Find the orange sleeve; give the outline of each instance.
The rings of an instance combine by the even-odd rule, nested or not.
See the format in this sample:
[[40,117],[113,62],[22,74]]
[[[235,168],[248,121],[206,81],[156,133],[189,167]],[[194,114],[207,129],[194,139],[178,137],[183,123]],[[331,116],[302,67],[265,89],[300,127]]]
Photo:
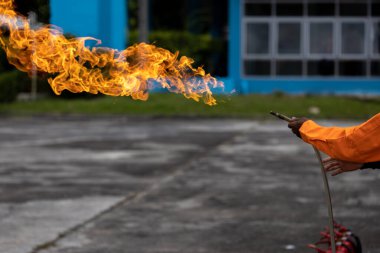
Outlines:
[[304,141],[314,146],[323,152],[336,159],[361,163],[380,161],[380,114],[378,114],[367,121],[360,125],[352,127],[323,127],[310,120],[305,122],[300,129],[301,136]]

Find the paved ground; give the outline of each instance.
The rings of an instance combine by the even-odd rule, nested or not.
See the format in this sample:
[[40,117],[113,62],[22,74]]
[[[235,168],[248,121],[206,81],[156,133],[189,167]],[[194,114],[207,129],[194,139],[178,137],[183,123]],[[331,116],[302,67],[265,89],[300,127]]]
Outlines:
[[[87,118],[71,117],[0,118],[0,253],[178,253],[313,252],[305,246],[319,238],[318,232],[326,225],[326,212],[319,168],[313,156],[312,149],[290,134],[283,122],[275,121],[265,122],[234,120],[180,119],[158,119],[113,117]],[[361,171],[329,179],[333,190],[334,208],[337,220],[353,228],[362,238],[365,252],[380,252],[380,174],[376,171]]]

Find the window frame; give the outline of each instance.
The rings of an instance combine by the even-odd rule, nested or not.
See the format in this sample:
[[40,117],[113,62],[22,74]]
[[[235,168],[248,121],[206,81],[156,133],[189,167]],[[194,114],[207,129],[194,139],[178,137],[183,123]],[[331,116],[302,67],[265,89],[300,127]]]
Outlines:
[[[371,7],[374,0],[366,0],[367,9],[368,16],[339,16],[339,8],[340,0],[240,0],[242,10],[241,13],[240,27],[242,32],[240,45],[242,49],[240,53],[241,61],[240,73],[243,78],[264,79],[285,79],[289,78],[308,79],[345,79],[348,77],[339,75],[340,71],[339,67],[340,63],[348,60],[357,61],[362,61],[366,63],[366,74],[363,76],[351,76],[350,79],[375,79],[379,77],[371,75],[371,62],[380,58],[380,50],[376,54],[374,51],[375,47],[374,40],[375,23],[380,21],[380,17],[372,16],[372,12]],[[310,41],[311,31],[310,26],[314,23],[332,23],[333,27],[333,54],[315,53],[310,53]],[[279,23],[299,23],[301,27],[300,47],[300,54],[279,54],[277,49],[279,40]],[[269,29],[268,54],[247,54],[247,23],[264,23],[269,24]],[[342,53],[342,25],[345,23],[357,23],[364,23],[364,49],[363,53],[357,54]],[[308,62],[325,59],[334,62],[334,75],[324,76],[308,76]],[[290,76],[277,75],[276,63],[283,60],[293,60],[302,62],[302,75]],[[287,3],[302,2],[303,6],[303,16],[276,16],[276,7],[278,2]],[[334,16],[308,16],[308,4],[314,2],[333,3],[335,6],[335,12]],[[245,65],[246,61],[255,61],[265,60],[270,62],[270,75],[265,76],[261,75],[245,74]],[[245,3],[268,3],[272,4],[270,16],[245,16]],[[352,0],[345,0],[346,3]]]
[[[368,22],[370,22],[369,26],[369,39],[368,43],[370,44],[369,47],[369,58],[372,60],[378,60],[380,57],[380,47],[379,49],[377,53],[376,53],[374,49],[375,49],[374,37],[375,35],[375,23],[377,23],[379,24],[379,28],[378,32],[380,35],[380,17],[378,18],[373,18]],[[380,37],[378,42],[379,44],[380,42]]]

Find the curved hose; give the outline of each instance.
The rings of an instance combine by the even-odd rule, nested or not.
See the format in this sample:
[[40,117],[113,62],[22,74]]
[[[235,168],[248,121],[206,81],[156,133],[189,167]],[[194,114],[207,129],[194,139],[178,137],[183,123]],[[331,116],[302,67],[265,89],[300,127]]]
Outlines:
[[332,205],[331,196],[328,180],[324,168],[321,155],[318,149],[317,149],[313,146],[314,151],[317,158],[320,164],[322,176],[324,184],[325,197],[328,210],[329,224],[330,235],[330,239],[332,251],[332,253],[336,253],[335,237],[334,228],[334,222]]

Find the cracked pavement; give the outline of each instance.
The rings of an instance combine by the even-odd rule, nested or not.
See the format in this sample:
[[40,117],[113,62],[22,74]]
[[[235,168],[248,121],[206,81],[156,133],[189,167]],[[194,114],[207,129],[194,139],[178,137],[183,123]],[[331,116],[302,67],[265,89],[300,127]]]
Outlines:
[[[187,253],[304,252],[314,252],[305,246],[319,239],[319,233],[327,224],[327,210],[325,206],[320,170],[311,148],[291,134],[283,122],[228,119],[149,118],[66,116],[3,117],[0,126],[0,253]],[[380,172],[371,170],[366,170],[329,178],[336,220],[353,229],[362,239],[364,252],[380,252],[380,183]],[[333,124],[350,125],[359,122],[339,122],[323,121],[325,125]]]

